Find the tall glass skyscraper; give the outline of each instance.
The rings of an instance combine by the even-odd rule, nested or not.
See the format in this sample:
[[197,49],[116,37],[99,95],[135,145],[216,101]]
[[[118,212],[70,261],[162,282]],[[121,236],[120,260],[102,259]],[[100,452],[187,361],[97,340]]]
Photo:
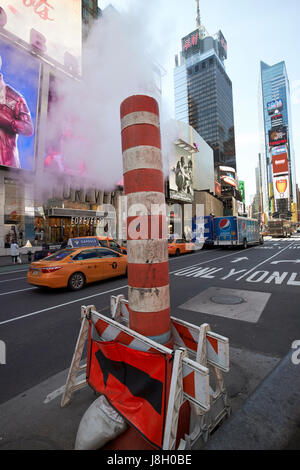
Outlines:
[[[268,186],[267,189],[266,199],[269,203],[269,216],[271,216],[277,209],[274,193],[274,169],[272,166],[272,160],[276,155],[282,155],[286,152],[288,162],[286,171],[289,175],[289,197],[286,201],[287,206],[286,211],[291,208],[291,203],[296,201],[296,183],[295,160],[292,131],[290,96],[290,89],[286,66],[284,60],[271,66],[261,61],[260,66],[259,89],[259,105],[260,125],[263,130],[262,134],[261,148],[264,158]],[[273,130],[279,132],[276,134],[281,136],[278,145],[272,141]]]
[[214,150],[214,162],[216,170],[216,178],[218,179],[218,173],[217,168],[224,165],[236,169],[235,139],[234,130],[232,83],[225,70],[224,61],[227,57],[227,44],[221,30],[213,37],[208,34],[201,25],[196,30],[182,39],[182,50],[175,58],[174,80],[175,102],[175,119],[189,123]]

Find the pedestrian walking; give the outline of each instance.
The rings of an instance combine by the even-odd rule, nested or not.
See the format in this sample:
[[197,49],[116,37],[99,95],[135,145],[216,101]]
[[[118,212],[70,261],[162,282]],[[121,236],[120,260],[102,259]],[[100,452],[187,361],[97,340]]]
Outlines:
[[10,249],[11,253],[12,263],[15,264],[17,263],[17,260],[19,256],[19,246],[16,241],[17,240],[13,240],[13,242],[11,244]]

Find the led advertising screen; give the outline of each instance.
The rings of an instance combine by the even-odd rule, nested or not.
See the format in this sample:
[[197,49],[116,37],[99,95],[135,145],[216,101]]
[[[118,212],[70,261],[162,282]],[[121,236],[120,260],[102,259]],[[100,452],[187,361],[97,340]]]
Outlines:
[[284,173],[288,173],[288,160],[287,155],[288,154],[284,153],[280,155],[273,155],[272,159],[273,175],[276,175]]
[[198,29],[191,33],[187,36],[182,39],[182,50],[184,57],[186,57],[190,55],[190,53],[194,53],[200,50],[201,46],[201,42],[199,36],[199,31]]
[[223,35],[222,31],[220,31],[218,32],[219,46],[219,52],[221,57],[225,59],[227,59],[227,42]]
[[274,196],[275,200],[280,199],[288,199],[290,195],[289,192],[289,179],[288,175],[281,175],[283,176],[275,177],[273,178]]
[[67,56],[67,60],[71,60],[70,55],[76,59],[80,72],[82,38],[82,19],[81,21],[82,9],[81,0],[1,0],[1,5],[0,22],[2,27],[6,30],[29,44],[34,44],[42,53],[60,63],[65,65],[65,53]]
[[245,182],[243,181],[239,181],[239,189],[242,199],[243,203],[245,203]]
[[286,145],[282,145],[280,146],[274,147],[272,150],[272,155],[280,155],[284,153],[287,153],[287,150]]
[[170,198],[179,200],[187,202],[192,202],[194,193],[193,186],[193,167],[192,154],[184,149],[175,146],[176,150],[174,157],[173,162],[171,162],[171,169],[169,178],[169,182]]
[[275,129],[271,129],[269,132],[269,145],[270,147],[280,145],[287,143],[287,128],[284,126],[282,126]]
[[230,167],[225,167],[221,166],[219,167],[220,173],[220,177],[222,186],[230,186],[236,188],[237,185],[236,180],[236,174],[235,169]]
[[282,126],[283,124],[283,115],[281,114],[275,114],[271,116],[271,125],[272,129],[276,127]]
[[283,108],[283,104],[282,99],[278,99],[267,103],[267,110],[269,115],[270,115],[274,114],[276,110],[281,111]]
[[0,164],[8,167],[29,170],[34,170],[35,131],[39,85],[39,76],[40,62],[25,51],[20,50],[13,45],[0,40],[0,63],[1,67],[0,74]]

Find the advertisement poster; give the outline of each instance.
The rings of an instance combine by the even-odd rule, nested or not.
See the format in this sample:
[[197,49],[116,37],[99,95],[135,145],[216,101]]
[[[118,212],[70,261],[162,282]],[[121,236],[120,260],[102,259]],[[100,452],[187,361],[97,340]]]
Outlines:
[[275,129],[270,130],[269,133],[269,145],[270,147],[280,145],[287,143],[287,130],[285,126],[282,126]]
[[8,167],[29,170],[34,170],[34,164],[35,132],[37,109],[39,82],[39,75],[40,65],[39,61],[27,53],[20,50],[15,47],[0,40],[0,63],[1,67],[0,74],[0,164]]
[[236,188],[237,185],[236,180],[236,174],[235,169],[234,169],[230,167],[227,167],[219,166],[221,182],[222,186],[230,186]]
[[272,159],[273,175],[276,175],[284,173],[288,173],[288,160],[287,155],[288,154],[284,153],[280,155],[273,155]]
[[280,199],[288,199],[290,195],[289,192],[289,179],[288,175],[282,175],[284,176],[275,177],[273,178],[274,194],[275,200]]
[[269,115],[271,115],[275,113],[275,111],[281,111],[283,108],[283,104],[282,99],[278,99],[267,103],[267,110]]
[[192,202],[194,194],[193,185],[193,167],[192,154],[185,150],[181,149],[176,146],[176,149],[173,162],[171,162],[171,166],[169,180],[170,198],[180,200],[186,202]]
[[81,0],[1,0],[1,22],[5,30],[13,34],[27,43],[30,44],[32,33],[32,29],[43,36],[45,43],[40,37],[40,49],[44,54],[58,62],[64,64],[65,58],[65,54],[71,54],[78,62],[80,70],[82,39],[82,4]]
[[242,199],[243,203],[245,203],[245,182],[243,181],[239,181],[239,189]]

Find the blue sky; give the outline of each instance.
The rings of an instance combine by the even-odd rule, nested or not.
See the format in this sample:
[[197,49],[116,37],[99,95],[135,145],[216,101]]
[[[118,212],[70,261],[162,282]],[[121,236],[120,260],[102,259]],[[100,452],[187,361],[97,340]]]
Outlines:
[[[270,65],[285,60],[291,88],[292,124],[296,162],[297,183],[300,182],[300,83],[299,36],[300,0],[242,0],[216,0],[212,1],[200,0],[201,21],[211,35],[221,29],[228,43],[228,58],[225,62],[226,70],[233,84],[233,94],[238,178],[245,181],[247,201],[255,192],[255,167],[257,163],[257,155],[260,150],[259,140],[258,105],[258,81],[260,59]],[[98,0],[99,7],[103,8],[111,4],[120,11],[139,10],[145,13],[140,15],[141,22],[145,21],[145,28],[153,30],[153,41],[157,45],[159,63],[167,70],[163,82],[163,96],[168,102],[172,113],[174,105],[173,90],[174,55],[181,49],[181,38],[195,29],[196,7],[196,0]]]

